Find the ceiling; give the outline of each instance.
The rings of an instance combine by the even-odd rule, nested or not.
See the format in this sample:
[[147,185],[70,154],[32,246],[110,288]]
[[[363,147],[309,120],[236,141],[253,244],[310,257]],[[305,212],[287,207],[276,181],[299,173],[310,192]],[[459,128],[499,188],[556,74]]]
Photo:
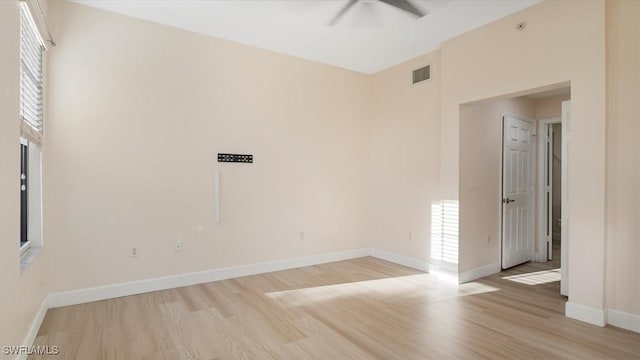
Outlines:
[[349,0],[80,0],[71,0],[78,3],[130,16],[303,58],[341,67],[364,73],[374,73],[440,47],[443,41],[535,4],[542,0],[409,0],[419,9],[429,13],[420,19],[377,0],[359,0],[333,27],[328,24]]

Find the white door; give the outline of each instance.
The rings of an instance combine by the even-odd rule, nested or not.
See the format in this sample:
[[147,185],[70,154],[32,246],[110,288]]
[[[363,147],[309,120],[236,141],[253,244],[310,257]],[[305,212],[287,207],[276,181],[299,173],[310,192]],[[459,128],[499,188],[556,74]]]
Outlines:
[[570,215],[569,211],[570,207],[570,190],[568,186],[569,180],[568,176],[569,158],[571,139],[570,101],[564,101],[562,104],[562,148],[561,185],[561,203],[562,201],[561,213],[561,294],[568,297],[569,269],[569,241]]
[[546,219],[545,234],[547,254],[547,260],[553,260],[552,238],[553,230],[553,178],[554,150],[553,146],[554,142],[554,131],[553,124],[547,124],[547,133],[546,154],[545,152],[547,166],[546,171],[545,183],[546,189],[546,199],[545,203],[547,216]]
[[534,241],[534,206],[535,186],[533,166],[534,162],[534,149],[533,145],[534,125],[531,121],[512,115],[504,115],[503,120],[503,176],[502,261],[502,268],[508,268],[532,260]]

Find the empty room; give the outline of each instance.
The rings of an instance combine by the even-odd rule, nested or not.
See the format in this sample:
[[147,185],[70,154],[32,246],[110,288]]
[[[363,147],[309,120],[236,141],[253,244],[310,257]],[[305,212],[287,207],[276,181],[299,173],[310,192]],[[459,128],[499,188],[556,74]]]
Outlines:
[[0,0],[0,359],[640,359],[640,1],[632,0],[51,0]]

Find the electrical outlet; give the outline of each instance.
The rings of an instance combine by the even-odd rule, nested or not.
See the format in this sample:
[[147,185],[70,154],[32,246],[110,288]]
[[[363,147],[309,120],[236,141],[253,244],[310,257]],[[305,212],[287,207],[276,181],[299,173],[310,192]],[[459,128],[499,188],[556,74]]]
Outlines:
[[491,236],[489,235],[487,235],[487,242],[490,243],[491,241]]
[[299,240],[301,240],[301,241],[305,239],[305,235],[304,232],[300,232],[299,235]]
[[183,244],[181,240],[177,241],[176,240],[175,246],[174,248],[175,252],[179,252],[182,251],[183,247]]
[[130,254],[129,252],[130,257],[137,257],[138,255],[138,249],[137,245],[132,245],[130,249]]
[[412,230],[409,234],[409,236],[410,240],[414,240],[415,236],[415,234]]

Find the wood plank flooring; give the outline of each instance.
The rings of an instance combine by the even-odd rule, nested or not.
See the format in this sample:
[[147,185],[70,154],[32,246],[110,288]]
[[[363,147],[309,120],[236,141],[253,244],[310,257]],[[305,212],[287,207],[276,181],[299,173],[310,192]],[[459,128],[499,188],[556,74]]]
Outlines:
[[458,286],[445,279],[373,258],[357,259],[240,278],[49,310],[37,337],[35,345],[59,345],[60,354],[57,359],[640,359],[640,334],[612,327],[601,328],[563,317],[565,297],[559,296],[559,284],[548,265],[529,263],[471,283]]

